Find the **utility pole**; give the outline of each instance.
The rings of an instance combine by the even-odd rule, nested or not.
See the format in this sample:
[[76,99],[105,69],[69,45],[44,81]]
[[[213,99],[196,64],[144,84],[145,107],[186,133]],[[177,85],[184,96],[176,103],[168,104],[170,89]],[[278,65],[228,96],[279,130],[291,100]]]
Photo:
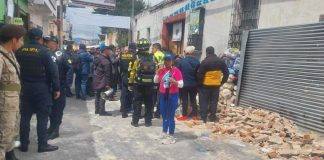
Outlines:
[[130,26],[128,38],[129,43],[133,42],[133,31],[134,27],[133,23],[134,17],[134,6],[135,0],[132,0],[132,8],[131,13]]
[[59,33],[58,31],[59,37],[59,45],[60,49],[63,49],[63,0],[60,0],[60,9],[59,14],[60,12],[59,16],[60,15],[59,19],[60,17],[59,24]]

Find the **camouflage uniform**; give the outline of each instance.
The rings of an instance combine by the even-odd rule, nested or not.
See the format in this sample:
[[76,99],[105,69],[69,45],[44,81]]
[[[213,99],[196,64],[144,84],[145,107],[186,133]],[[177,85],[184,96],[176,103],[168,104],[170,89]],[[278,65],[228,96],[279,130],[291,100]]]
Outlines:
[[[18,73],[21,71],[17,71],[13,64],[4,56],[0,53],[0,160],[5,160],[5,152],[11,151],[14,147],[14,139],[18,136],[19,130],[19,99],[20,91],[21,87]],[[14,55],[15,54],[10,53],[0,45],[0,51],[7,55],[15,64],[18,70],[19,69],[19,65]]]

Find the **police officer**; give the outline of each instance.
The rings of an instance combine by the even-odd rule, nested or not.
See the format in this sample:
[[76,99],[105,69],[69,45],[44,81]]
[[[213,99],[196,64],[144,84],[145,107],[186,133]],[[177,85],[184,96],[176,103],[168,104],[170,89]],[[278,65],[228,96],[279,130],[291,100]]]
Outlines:
[[[71,90],[72,82],[73,84],[73,78],[74,76],[73,65],[72,68],[69,72],[67,76],[66,83],[66,96],[68,97],[72,97],[74,96]],[[70,43],[67,47],[66,51],[65,52],[66,56],[68,56],[72,63],[73,46]]]
[[[143,101],[145,105],[145,126],[149,128],[152,124],[152,117],[153,101],[152,96],[154,92],[154,85],[155,65],[154,59],[152,54],[149,54],[150,45],[149,41],[145,39],[140,39],[137,45],[138,47],[138,53],[134,56],[133,61],[129,64],[131,69],[130,75],[129,84],[133,90],[134,97],[133,101],[134,109],[133,119],[131,125],[135,127],[139,127],[138,123],[141,116],[141,110]],[[135,72],[134,82],[132,82],[132,77]]]
[[121,75],[122,83],[121,102],[121,106],[122,118],[127,118],[128,116],[127,112],[130,110],[131,110],[132,100],[132,94],[128,89],[128,79],[129,73],[128,69],[130,61],[131,61],[136,53],[136,44],[134,43],[130,43],[128,49],[130,50],[126,53],[121,53],[120,58],[120,66],[119,64]]
[[[27,152],[29,143],[30,121],[33,113],[36,113],[37,119],[38,150],[38,152],[49,152],[53,151],[58,150],[58,146],[53,146],[48,144],[47,130],[48,118],[50,114],[50,110],[53,104],[52,100],[53,98],[52,94],[54,91],[54,99],[58,99],[60,96],[60,89],[58,69],[53,57],[48,49],[43,46],[43,32],[38,29],[34,28],[29,30],[27,34],[30,43],[24,46],[16,52],[16,57],[20,65],[21,69],[22,90],[21,117],[20,137],[21,145],[19,149],[23,152]],[[53,92],[50,92],[52,88]]]
[[0,160],[16,160],[14,152],[14,139],[18,136],[19,128],[19,98],[21,86],[19,77],[20,73],[19,66],[17,61],[14,55],[15,51],[19,48],[24,44],[23,37],[27,31],[21,26],[11,25],[4,25],[0,30],[0,136]]
[[70,71],[72,70],[72,62],[69,56],[58,49],[58,39],[53,36],[49,36],[51,37],[46,37],[44,38],[44,42],[45,44],[52,53],[52,57],[53,55],[55,57],[55,61],[57,65],[59,73],[60,86],[60,90],[61,96],[56,100],[54,100],[54,104],[52,108],[52,111],[50,115],[50,126],[48,130],[48,139],[50,140],[59,137],[59,127],[62,122],[63,114],[64,109],[66,105],[66,87],[67,85],[66,80]]

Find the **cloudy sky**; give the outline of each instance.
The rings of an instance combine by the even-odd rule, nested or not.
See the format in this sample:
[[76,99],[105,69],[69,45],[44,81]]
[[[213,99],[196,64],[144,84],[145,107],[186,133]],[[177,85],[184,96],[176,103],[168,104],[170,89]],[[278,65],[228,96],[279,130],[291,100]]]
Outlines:
[[150,6],[157,4],[162,1],[164,0],[144,0],[147,2],[145,3],[150,3],[152,5]]
[[[94,15],[91,14],[92,10],[91,8],[68,8],[67,11],[67,19],[72,23],[73,27],[72,33],[74,38],[94,39],[98,39],[98,34],[102,34],[100,32],[100,27],[98,26],[107,26],[104,24],[115,24],[124,28],[125,26],[129,27],[129,19],[122,17],[118,18],[113,18],[108,16]],[[150,3],[151,6],[155,5],[164,0],[143,0],[147,3]],[[109,20],[114,22],[113,23],[109,22]],[[98,19],[102,19],[103,20],[98,20]]]

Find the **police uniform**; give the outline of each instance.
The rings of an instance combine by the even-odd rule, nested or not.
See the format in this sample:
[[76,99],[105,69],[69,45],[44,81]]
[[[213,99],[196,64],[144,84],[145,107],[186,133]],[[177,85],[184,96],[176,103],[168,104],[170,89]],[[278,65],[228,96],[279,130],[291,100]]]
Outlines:
[[14,147],[14,143],[13,143],[19,132],[19,99],[20,91],[21,85],[20,87],[19,72],[19,65],[13,53],[10,53],[0,45],[0,53],[1,51],[0,58],[0,136],[1,134],[0,143],[0,158],[1,160],[5,158],[5,152],[11,151]]
[[[120,69],[122,81],[121,101],[121,110],[123,118],[125,118],[128,116],[127,113],[130,109],[131,111],[132,99],[132,94],[128,89],[128,78],[129,74],[128,69],[130,61],[131,61],[136,53],[135,51],[131,51],[127,53],[122,53],[120,56]],[[133,47],[134,48],[136,49],[135,43]]]
[[28,36],[30,40],[30,43],[24,46],[16,52],[16,57],[21,68],[22,92],[21,115],[20,138],[21,143],[20,150],[24,152],[28,152],[29,139],[30,125],[30,121],[34,112],[37,116],[37,124],[38,146],[38,152],[42,152],[53,151],[58,149],[58,147],[49,145],[47,142],[48,139],[47,134],[47,130],[48,118],[50,114],[50,110],[53,104],[52,97],[52,91],[57,92],[60,90],[59,78],[58,69],[50,52],[48,49],[38,43],[37,40],[42,37],[42,31],[34,28],[28,32]]
[[[61,96],[58,99],[54,100],[54,104],[52,108],[52,111],[50,115],[50,127],[48,130],[48,139],[54,139],[58,137],[59,135],[59,127],[62,122],[63,116],[63,112],[66,105],[66,87],[67,85],[66,80],[70,71],[71,69],[72,71],[72,62],[69,56],[68,55],[63,53],[63,52],[59,50],[54,53],[53,52],[54,60],[57,65],[59,73],[60,87]],[[53,38],[55,39],[50,39],[57,42],[57,39]]]
[[[155,84],[154,85],[155,66],[154,59],[153,55],[148,53],[150,45],[148,41],[146,40],[140,40],[138,44],[139,50],[139,52],[135,55],[131,64],[136,65],[135,61],[138,61],[138,68],[136,68],[136,72],[135,79],[133,86],[133,91],[134,97],[133,101],[134,109],[132,124],[134,127],[138,127],[138,123],[141,116],[142,103],[144,102],[145,108],[145,126],[149,127],[150,126],[152,125],[152,119],[153,101],[152,96],[154,92],[154,88]],[[148,72],[144,71],[147,70]]]
[[73,95],[72,90],[71,92],[71,87],[73,82],[74,74],[72,63],[72,54],[74,54],[70,51],[66,51],[66,53],[65,53],[68,58],[70,59],[71,63],[71,67],[72,67],[70,71],[69,69],[69,71],[66,78],[66,93],[67,97],[72,97]]

